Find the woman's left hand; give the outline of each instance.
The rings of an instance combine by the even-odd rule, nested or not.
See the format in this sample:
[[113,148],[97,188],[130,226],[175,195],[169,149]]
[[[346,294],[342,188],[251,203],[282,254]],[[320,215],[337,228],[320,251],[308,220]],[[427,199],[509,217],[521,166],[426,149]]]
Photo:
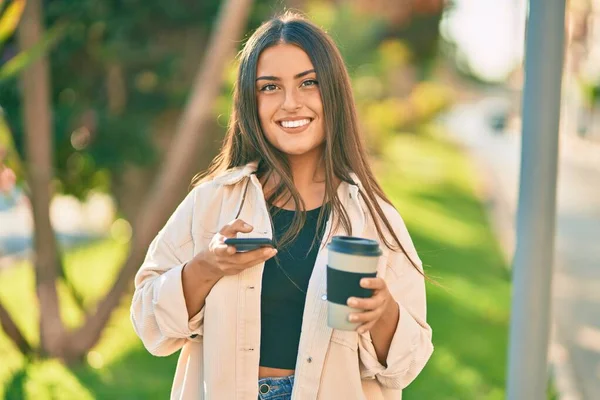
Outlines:
[[372,329],[373,327],[387,311],[388,307],[394,300],[389,291],[385,282],[382,278],[364,278],[360,280],[361,287],[374,290],[372,297],[366,298],[350,297],[347,302],[350,307],[364,310],[363,312],[353,313],[349,314],[349,321],[363,323],[357,328],[358,333],[363,333]]

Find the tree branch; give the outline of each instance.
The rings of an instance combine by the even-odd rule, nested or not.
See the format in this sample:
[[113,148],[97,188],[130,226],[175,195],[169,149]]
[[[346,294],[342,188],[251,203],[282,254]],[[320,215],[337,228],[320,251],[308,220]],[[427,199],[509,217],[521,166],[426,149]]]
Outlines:
[[20,351],[24,356],[29,356],[33,353],[33,349],[29,344],[24,337],[22,333],[11,317],[9,313],[0,302],[0,325],[6,334]]

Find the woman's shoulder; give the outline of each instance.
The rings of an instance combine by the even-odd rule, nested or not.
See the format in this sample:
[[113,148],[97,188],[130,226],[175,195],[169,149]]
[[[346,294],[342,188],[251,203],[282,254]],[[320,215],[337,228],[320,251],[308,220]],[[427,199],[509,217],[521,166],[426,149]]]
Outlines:
[[200,190],[204,189],[204,190],[221,186],[233,185],[241,181],[252,174],[257,170],[257,162],[250,162],[250,163],[243,165],[232,167],[215,173],[202,180],[196,185],[194,189],[204,186]]
[[196,212],[201,211],[212,204],[223,196],[234,196],[242,190],[244,180],[255,171],[255,167],[249,164],[248,165],[230,168],[226,170],[218,172],[201,180],[195,184],[188,194],[187,199],[192,205],[192,207]]

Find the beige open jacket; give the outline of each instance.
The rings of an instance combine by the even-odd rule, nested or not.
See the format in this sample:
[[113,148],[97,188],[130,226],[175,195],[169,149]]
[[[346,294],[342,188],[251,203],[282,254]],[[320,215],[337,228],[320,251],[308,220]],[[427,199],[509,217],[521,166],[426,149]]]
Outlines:
[[[255,174],[256,162],[231,170],[194,188],[183,201],[151,244],[144,262],[135,278],[135,291],[131,307],[131,317],[134,328],[149,352],[157,356],[166,356],[181,350],[172,388],[171,399],[248,400],[257,398],[260,343],[261,280],[264,263],[248,269],[237,275],[224,277],[211,290],[201,311],[188,320],[182,285],[182,267],[197,253],[207,247],[214,234],[240,212],[239,217],[253,226],[255,230],[247,236],[271,237],[271,225],[261,185]],[[379,363],[369,333],[333,330],[327,326],[326,275],[327,249],[321,246],[309,284],[303,317],[292,400],[357,400],[400,399],[402,391],[422,370],[433,351],[431,329],[426,320],[426,303],[424,279],[403,253],[390,251],[382,244],[383,253],[378,268],[378,275],[384,278],[400,310],[400,317],[385,366]],[[359,186],[342,182],[338,194],[352,222],[352,235],[379,240],[374,225],[359,194]],[[385,213],[412,260],[421,265],[404,223],[397,211],[390,204],[380,201]],[[324,243],[333,225],[331,219],[327,222]]]

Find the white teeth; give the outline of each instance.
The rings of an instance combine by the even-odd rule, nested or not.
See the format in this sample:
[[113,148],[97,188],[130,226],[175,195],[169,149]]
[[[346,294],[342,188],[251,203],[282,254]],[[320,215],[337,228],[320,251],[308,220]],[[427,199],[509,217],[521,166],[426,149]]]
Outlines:
[[282,121],[280,122],[283,127],[288,128],[293,128],[302,126],[306,125],[311,122],[310,119],[302,119],[304,120],[290,121]]

